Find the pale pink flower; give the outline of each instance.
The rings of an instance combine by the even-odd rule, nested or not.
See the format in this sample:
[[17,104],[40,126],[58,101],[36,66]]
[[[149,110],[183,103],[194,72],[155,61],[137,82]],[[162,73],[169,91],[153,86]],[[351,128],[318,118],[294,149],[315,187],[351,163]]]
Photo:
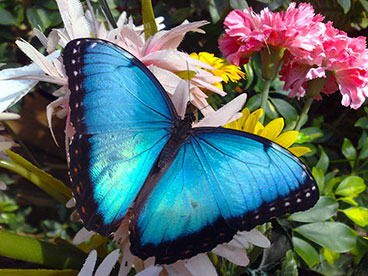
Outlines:
[[310,51],[318,44],[318,40],[314,39],[321,33],[321,22],[324,18],[320,15],[315,15],[312,6],[309,4],[301,3],[297,8],[295,3],[291,3],[287,11],[283,12],[273,13],[266,8],[258,14],[253,12],[251,8],[243,11],[235,10],[229,13],[224,22],[225,28],[225,34],[219,39],[219,47],[224,56],[231,62],[236,65],[242,65],[248,62],[250,56],[267,46],[265,45],[288,49],[292,54],[305,57],[308,57]]
[[[284,63],[280,72],[281,80],[285,81],[284,91],[291,89],[289,96],[293,97],[297,96],[301,97],[305,95],[308,81],[316,79],[326,79],[326,83],[323,89],[317,92],[322,92],[327,95],[335,92],[339,89],[342,95],[342,105],[356,109],[360,107],[368,96],[368,51],[366,48],[366,40],[364,37],[350,38],[345,33],[334,28],[330,22],[325,25],[326,31],[320,35],[319,39],[320,43],[310,54],[311,59],[294,56],[289,54],[285,58]],[[316,99],[322,99],[321,95],[317,94]]]

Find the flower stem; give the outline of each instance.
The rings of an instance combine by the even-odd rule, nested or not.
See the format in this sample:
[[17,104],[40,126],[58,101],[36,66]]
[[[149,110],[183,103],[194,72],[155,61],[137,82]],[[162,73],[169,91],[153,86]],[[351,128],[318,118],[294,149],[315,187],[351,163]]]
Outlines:
[[263,114],[261,118],[260,117],[260,122],[263,124],[265,116],[265,109],[267,104],[269,91],[270,86],[271,82],[271,80],[269,79],[265,79],[264,82],[263,91],[262,89],[261,104],[260,106],[263,110]]
[[306,121],[308,112],[312,103],[314,99],[313,97],[308,97],[304,105],[300,115],[297,121],[295,128],[296,131],[300,131],[300,130],[302,126],[305,122]]

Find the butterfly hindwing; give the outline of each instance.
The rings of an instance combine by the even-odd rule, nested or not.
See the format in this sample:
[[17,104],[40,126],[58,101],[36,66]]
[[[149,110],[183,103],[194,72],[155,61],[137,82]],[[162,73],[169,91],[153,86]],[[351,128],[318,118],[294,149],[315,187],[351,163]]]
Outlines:
[[163,88],[144,65],[126,51],[108,42],[95,39],[78,39],[70,42],[64,49],[64,61],[71,92],[69,104],[71,109],[71,122],[75,131],[69,150],[69,169],[73,186],[73,191],[77,201],[77,209],[87,229],[97,231],[103,235],[107,235],[116,229],[120,221],[124,217],[140,189],[156,159],[169,137],[169,129],[177,118],[174,108]]
[[318,188],[308,169],[288,151],[270,141],[254,135],[222,128],[197,128],[190,139],[183,143],[173,163],[155,187],[149,196],[138,200],[144,200],[143,208],[133,209],[134,218],[131,224],[131,251],[143,259],[155,255],[157,263],[171,263],[179,259],[184,259],[212,249],[218,244],[230,241],[238,230],[249,230],[273,217],[296,211],[307,209],[314,205],[318,197]]

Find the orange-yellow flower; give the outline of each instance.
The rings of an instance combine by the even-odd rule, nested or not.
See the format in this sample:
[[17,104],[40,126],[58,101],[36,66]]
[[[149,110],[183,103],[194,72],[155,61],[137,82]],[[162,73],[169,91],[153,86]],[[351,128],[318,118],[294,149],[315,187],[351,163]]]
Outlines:
[[[204,69],[210,72],[214,75],[222,78],[225,83],[231,82],[238,82],[241,78],[245,78],[245,74],[240,67],[236,66],[225,61],[225,59],[215,57],[213,53],[203,52],[197,53],[192,53],[189,55],[193,58],[197,59],[210,65],[217,70],[212,70]],[[221,82],[213,84],[213,85],[223,90],[223,87]]]
[[282,146],[287,149],[295,155],[299,157],[311,151],[308,147],[302,147],[300,146],[290,147],[294,144],[298,137],[298,131],[288,131],[281,133],[284,127],[284,120],[282,117],[275,119],[270,122],[265,126],[259,121],[263,114],[263,109],[259,109],[251,113],[248,108],[244,108],[242,112],[243,116],[236,120],[224,126],[224,127],[243,131],[258,135],[268,139]]

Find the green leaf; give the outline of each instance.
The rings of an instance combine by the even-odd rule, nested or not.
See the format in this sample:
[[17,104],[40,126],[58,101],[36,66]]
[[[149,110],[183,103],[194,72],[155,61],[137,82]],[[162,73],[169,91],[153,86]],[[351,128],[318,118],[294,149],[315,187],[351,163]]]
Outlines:
[[36,185],[55,198],[55,199],[64,204],[72,197],[72,193],[71,189],[65,186],[63,182],[55,178],[49,174],[38,168],[25,159],[19,155],[9,150],[6,150],[6,153],[13,162],[6,160],[0,160],[0,166],[4,168],[9,169],[21,175]]
[[307,134],[306,136],[303,132],[298,132],[298,137],[296,141],[295,142],[295,143],[300,144],[311,141],[312,140],[311,137],[310,138]]
[[257,109],[260,105],[261,99],[261,94],[257,93],[257,94],[253,96],[248,100],[247,101],[245,107],[249,109],[252,112]]
[[293,230],[323,247],[325,247],[335,252],[346,252],[350,250],[355,246],[357,235],[355,231],[344,224],[339,222],[318,222],[301,225]]
[[301,257],[308,266],[310,268],[319,263],[319,257],[317,252],[312,245],[304,240],[294,236],[292,237],[292,241],[294,248],[295,252]]
[[368,117],[363,117],[359,118],[357,122],[356,122],[354,126],[356,127],[365,128],[363,129],[368,129]]
[[267,100],[267,103],[265,107],[265,113],[269,118],[274,119],[278,118],[279,116],[277,111],[275,107],[271,102],[270,100]]
[[339,259],[340,255],[340,254],[333,251],[327,248],[322,248],[322,253],[324,257],[329,264],[332,264]]
[[0,269],[0,275],[7,276],[36,276],[77,276],[79,272],[79,270],[75,270],[67,269],[63,270],[43,269]]
[[12,14],[4,8],[0,7],[0,25],[12,25],[16,24],[16,20]]
[[346,216],[347,216],[356,224],[360,226],[364,227],[368,225],[368,209],[364,207],[352,207],[347,209],[341,210]]
[[349,162],[349,163],[353,168],[354,164],[357,154],[356,150],[349,139],[345,138],[344,137],[344,142],[342,148],[342,152],[343,154]]
[[366,0],[359,0],[359,1],[365,10],[367,13],[368,11],[368,1]]
[[338,201],[343,201],[349,204],[354,206],[358,206],[359,204],[354,200],[354,196],[349,196],[347,197],[342,197],[338,198]]
[[312,140],[313,141],[319,138],[323,137],[324,133],[323,132],[320,128],[314,127],[309,127],[307,128],[303,128],[302,131],[305,135],[309,136]]
[[368,139],[366,139],[362,147],[362,148],[359,153],[358,159],[363,159],[368,157]]
[[350,176],[346,178],[338,185],[336,189],[335,194],[342,196],[348,196],[357,195],[364,191],[366,188],[366,184],[365,186],[364,181],[361,177],[355,176]]
[[292,250],[291,249],[287,251],[286,256],[286,257],[282,263],[281,271],[281,275],[286,276],[298,276],[297,264],[294,258],[294,255]]
[[246,9],[249,9],[249,7],[246,1],[244,0],[230,0],[230,5],[232,9],[236,9],[244,11],[242,10]]
[[284,117],[286,121],[296,121],[298,116],[298,114],[295,108],[290,104],[286,101],[282,99],[276,98],[270,98],[272,102],[276,108],[279,113]]
[[337,1],[339,4],[344,10],[345,15],[350,9],[351,7],[351,0],[337,0]]
[[326,173],[329,165],[329,158],[320,145],[319,148],[321,151],[321,155],[319,160],[317,164],[316,165],[317,168],[321,169],[323,173]]
[[67,246],[61,246],[46,242],[33,238],[18,235],[5,231],[0,231],[0,256],[2,256],[14,259],[43,265],[52,268],[56,268],[63,269],[67,268],[72,269],[80,269],[87,256],[87,254],[70,244]]
[[228,0],[210,0],[209,5],[209,12],[213,23],[215,23],[219,21],[223,16],[227,9],[229,5],[229,4]]
[[246,81],[245,79],[246,84],[244,88],[244,90],[247,90],[252,84],[254,80],[255,76],[255,75],[254,71],[252,67],[252,63],[250,62],[249,62],[243,66],[244,70],[246,73]]
[[150,37],[152,36],[158,31],[156,23],[152,6],[151,0],[142,0],[142,15],[144,28],[145,38],[146,40]]
[[49,27],[50,27],[51,23],[50,17],[44,9],[35,7],[29,7],[27,10],[27,18],[29,22],[33,28],[38,28],[38,26],[41,26],[42,30],[44,30]]
[[364,145],[368,138],[367,132],[364,129],[362,133],[362,134],[359,139],[358,142],[357,150],[358,149],[362,149]]
[[331,197],[325,196],[321,196],[314,207],[308,210],[301,212],[297,212],[292,215],[288,218],[294,221],[303,222],[315,222],[324,221],[330,218],[336,214],[339,206],[337,200]]
[[324,175],[322,170],[318,168],[314,167],[312,169],[312,174],[316,181],[319,188],[319,190],[321,193],[324,189],[325,184],[324,181]]
[[331,179],[327,182],[327,186],[325,190],[325,195],[330,195],[334,196],[335,187],[340,183],[342,178],[340,177],[335,177]]

